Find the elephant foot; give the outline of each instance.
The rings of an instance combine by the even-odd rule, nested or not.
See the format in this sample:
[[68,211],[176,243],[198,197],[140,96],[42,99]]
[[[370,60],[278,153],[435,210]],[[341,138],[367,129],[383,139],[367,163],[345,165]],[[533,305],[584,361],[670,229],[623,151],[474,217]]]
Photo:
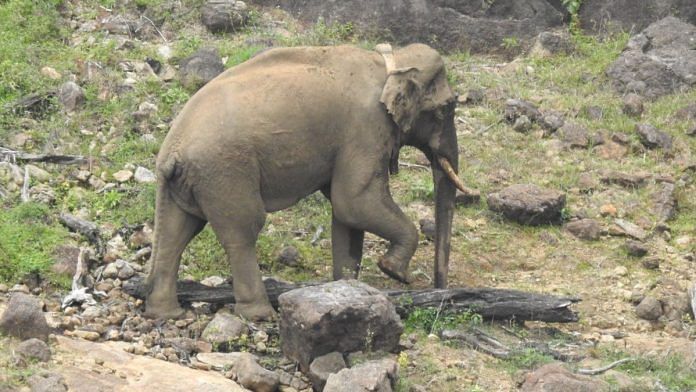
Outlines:
[[378,262],[378,266],[381,271],[393,279],[405,284],[410,284],[412,279],[407,269],[408,263],[400,263],[387,256],[383,256]]
[[263,303],[259,304],[255,303],[236,303],[234,309],[236,314],[248,320],[253,321],[271,321],[277,318],[277,313],[269,303]]
[[146,305],[146,310],[144,314],[145,318],[156,319],[179,319],[185,314],[185,310],[176,304],[176,306],[158,307],[159,306]]

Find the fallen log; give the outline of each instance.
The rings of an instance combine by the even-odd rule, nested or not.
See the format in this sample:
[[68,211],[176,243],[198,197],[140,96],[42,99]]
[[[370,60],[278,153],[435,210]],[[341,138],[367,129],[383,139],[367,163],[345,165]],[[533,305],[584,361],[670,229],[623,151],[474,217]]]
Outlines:
[[20,151],[17,151],[3,147],[0,147],[0,159],[15,162],[19,161],[24,162],[41,162],[57,164],[81,164],[87,161],[85,157],[76,155],[48,154],[33,154]]
[[104,249],[104,245],[101,239],[100,231],[98,227],[95,223],[88,221],[82,219],[68,213],[61,213],[59,217],[59,222],[69,229],[82,235],[87,238],[89,242],[95,246],[98,255],[103,255]]
[[[444,289],[397,290],[382,290],[395,305],[399,314],[404,317],[416,308],[435,307],[451,311],[474,311],[487,320],[503,320],[560,322],[564,323],[579,321],[578,314],[569,307],[580,300],[576,298],[531,293],[514,290],[489,288],[450,288]],[[230,304],[235,302],[232,286],[227,284],[216,287],[209,287],[193,281],[178,281],[177,286],[177,293],[180,303],[203,302],[222,304]],[[321,284],[316,282],[311,282],[296,284],[284,282],[270,278],[263,280],[272,306],[278,308],[278,295],[297,288]],[[123,289],[127,294],[144,300],[146,293],[143,277],[124,282]]]

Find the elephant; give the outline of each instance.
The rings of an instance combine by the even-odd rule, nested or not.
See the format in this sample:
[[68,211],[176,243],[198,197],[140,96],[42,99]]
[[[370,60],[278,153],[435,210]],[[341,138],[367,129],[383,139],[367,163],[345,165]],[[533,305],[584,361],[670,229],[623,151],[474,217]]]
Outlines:
[[455,191],[464,187],[458,176],[458,149],[454,119],[456,97],[449,85],[442,56],[425,44],[414,44],[395,50],[383,43],[374,51],[349,46],[277,48],[266,51],[237,66],[228,69],[196,92],[176,116],[157,156],[156,171],[158,178],[155,214],[155,231],[150,273],[147,279],[146,315],[156,318],[177,318],[183,311],[176,297],[176,279],[182,253],[189,242],[209,223],[224,249],[231,266],[236,313],[250,320],[269,320],[276,316],[266,293],[256,255],[255,245],[268,213],[289,207],[318,190],[329,199],[332,209],[332,235],[333,279],[358,277],[365,230],[379,236],[391,243],[377,265],[388,277],[409,283],[408,265],[418,245],[418,230],[393,200],[389,188],[389,176],[398,170],[399,149],[407,144],[421,150],[431,162],[434,183],[436,231],[435,247],[436,287],[446,286]]

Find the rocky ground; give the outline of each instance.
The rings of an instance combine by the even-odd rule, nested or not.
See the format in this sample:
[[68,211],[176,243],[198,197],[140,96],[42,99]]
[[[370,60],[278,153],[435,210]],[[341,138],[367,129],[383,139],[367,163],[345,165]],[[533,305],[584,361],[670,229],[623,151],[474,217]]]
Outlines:
[[[402,391],[458,391],[563,390],[696,391],[693,303],[694,267],[696,260],[696,88],[696,27],[668,17],[631,36],[618,33],[600,39],[562,30],[540,34],[533,46],[509,38],[500,45],[524,54],[512,60],[454,51],[446,55],[451,84],[460,95],[456,118],[461,153],[460,172],[466,184],[482,196],[460,195],[452,241],[450,285],[495,287],[580,297],[578,323],[490,322],[473,313],[451,314],[433,309],[414,310],[404,322],[404,333],[390,356],[365,343],[362,356],[321,358],[325,376],[349,365],[356,374],[375,374],[375,383]],[[301,24],[282,11],[234,2],[172,2],[161,0],[43,2],[11,0],[0,5],[2,41],[0,49],[0,187],[0,312],[25,309],[31,328],[12,328],[12,321],[2,322],[6,334],[0,345],[0,389],[58,390],[88,388],[122,389],[150,385],[155,377],[163,388],[246,388],[254,390],[307,390],[317,378],[284,355],[277,323],[255,324],[234,317],[223,307],[194,302],[181,320],[155,321],[142,318],[143,303],[122,289],[147,270],[152,237],[155,154],[173,118],[196,89],[223,70],[270,46],[352,44],[370,48],[376,43],[349,24]],[[330,205],[314,194],[291,209],[270,215],[258,246],[263,273],[296,282],[330,279]],[[425,158],[412,148],[403,150],[400,173],[390,182],[396,198],[423,233],[412,267],[416,289],[432,286],[432,185]],[[207,228],[186,252],[179,277],[217,286],[226,284],[228,271],[223,252]],[[384,277],[374,263],[387,246],[381,239],[368,235],[361,280],[375,287],[404,287]],[[495,340],[475,347],[447,332],[456,329]],[[581,374],[625,358],[633,360],[596,375]],[[194,384],[170,386],[165,373]]]

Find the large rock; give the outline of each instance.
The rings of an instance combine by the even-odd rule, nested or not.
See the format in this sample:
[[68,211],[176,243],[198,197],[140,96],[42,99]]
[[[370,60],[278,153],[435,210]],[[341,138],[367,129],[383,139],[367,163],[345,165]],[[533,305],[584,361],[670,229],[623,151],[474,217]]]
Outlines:
[[50,332],[45,316],[42,310],[42,305],[39,300],[29,295],[15,291],[11,296],[6,309],[0,319],[0,332],[6,334],[17,337],[23,340],[35,338],[46,341]]
[[240,392],[248,390],[217,372],[199,371],[173,363],[139,355],[129,354],[123,350],[130,345],[124,342],[95,343],[58,336],[55,349],[62,357],[71,359],[56,366],[54,371],[63,375],[68,388],[72,392],[112,391],[125,392],[141,390],[149,390],[187,392],[193,391],[222,392]]
[[653,210],[656,214],[661,222],[665,222],[673,218],[677,213],[677,202],[675,184],[667,182],[661,184],[660,189],[652,195],[653,205]]
[[526,375],[524,381],[520,390],[524,392],[593,392],[610,391],[609,385],[603,381],[593,379],[589,377],[574,374],[561,365],[552,363],[544,366]]
[[506,188],[498,192],[490,194],[487,198],[489,209],[495,212],[499,212],[509,219],[516,221],[521,224],[529,225],[558,224],[562,222],[562,211],[565,206],[566,199],[565,194],[559,191],[541,188],[535,185],[529,184],[517,184]]
[[355,0],[333,1],[311,0],[255,0],[254,3],[273,7],[278,6],[302,20],[313,23],[320,19],[324,20],[327,24],[338,23],[352,23],[364,34],[387,38],[401,44],[416,42],[427,43],[446,50],[469,50],[473,52],[499,52],[505,49],[504,43],[512,37],[518,38],[520,46],[513,49],[520,50],[526,41],[531,41],[541,32],[563,24],[564,14],[560,2],[541,0],[498,0],[494,1],[466,0],[457,1],[431,0],[408,1],[404,0]]
[[43,372],[43,373],[33,375],[26,380],[32,392],[64,392],[68,391],[64,378],[61,374]]
[[310,362],[315,358],[334,351],[345,353],[363,350],[377,350],[392,351],[398,344],[403,326],[394,306],[385,295],[378,290],[356,280],[341,280],[321,285],[292,290],[279,296],[280,314],[280,327],[281,347],[284,354],[299,363],[303,371],[307,372]]
[[587,31],[602,33],[620,31],[640,31],[652,23],[670,15],[675,15],[691,23],[696,24],[696,9],[692,0],[643,0],[639,1],[631,0],[583,0],[579,14],[580,26]]
[[23,358],[29,360],[34,360],[42,362],[47,362],[51,357],[51,353],[50,349],[44,341],[34,338],[23,341],[23,342],[18,345],[15,351]]
[[181,81],[188,89],[197,90],[224,71],[224,66],[220,57],[216,49],[212,48],[202,48],[191,56],[186,58],[181,61],[180,68]]
[[648,320],[657,320],[663,313],[662,305],[660,301],[655,298],[651,296],[646,296],[638,305],[635,310],[637,316],[643,319]]
[[245,26],[249,19],[250,13],[247,5],[243,1],[229,0],[209,0],[201,9],[201,21],[210,31],[215,33],[224,32],[233,32],[238,30]]
[[696,85],[696,26],[682,21],[674,17],[667,17],[652,24],[639,34],[631,38],[622,54],[607,70],[607,74],[612,81],[615,88],[621,93],[637,93],[650,98],[654,98],[675,92],[683,91]]
[[602,228],[601,224],[597,221],[593,219],[581,219],[579,220],[573,221],[566,224],[566,228],[570,233],[579,238],[585,240],[598,240],[602,232]]
[[349,369],[345,369],[335,374],[329,376],[323,391],[326,392],[393,392],[397,378],[398,364],[392,359],[384,359],[380,360],[366,362]]

